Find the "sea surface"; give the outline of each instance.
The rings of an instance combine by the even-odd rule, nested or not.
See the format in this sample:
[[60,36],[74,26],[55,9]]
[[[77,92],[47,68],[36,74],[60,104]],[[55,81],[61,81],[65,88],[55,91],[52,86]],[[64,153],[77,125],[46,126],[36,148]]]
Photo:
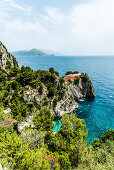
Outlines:
[[[51,67],[54,67],[60,74],[60,76],[64,76],[65,73],[70,70],[71,71],[77,71],[87,73],[92,81],[95,88],[95,91],[96,95],[95,99],[85,100],[87,99],[82,99],[78,101],[79,105],[79,109],[75,111],[78,117],[85,120],[87,129],[88,129],[88,135],[87,139],[89,144],[96,138],[100,138],[106,130],[113,129],[114,129],[114,56],[20,56],[16,57],[19,62],[20,66],[24,65],[25,66],[29,66],[33,69],[35,70],[40,69],[47,70]],[[60,128],[59,124],[59,120],[54,122],[55,123],[54,127],[55,133]]]

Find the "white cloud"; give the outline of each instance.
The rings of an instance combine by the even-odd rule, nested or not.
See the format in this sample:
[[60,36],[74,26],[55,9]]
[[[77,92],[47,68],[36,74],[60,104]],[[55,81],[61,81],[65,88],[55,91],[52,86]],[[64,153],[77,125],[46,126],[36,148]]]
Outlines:
[[7,21],[4,23],[5,29],[12,31],[29,32],[35,31],[36,33],[45,34],[46,34],[46,30],[37,22],[25,21],[18,19],[16,19],[11,22]]
[[55,8],[47,6],[46,8],[45,6],[46,15],[41,15],[42,18],[47,21],[54,24],[64,24],[65,18],[65,17],[62,13],[61,14],[57,8]]
[[[0,0],[0,21],[1,25],[0,30],[0,37],[6,36],[7,41],[11,44],[12,40],[11,36],[14,35],[15,41],[18,36],[18,45],[15,43],[13,44],[18,50],[22,45],[25,50],[27,46],[27,48],[31,48],[32,43],[32,47],[41,48],[51,49],[59,52],[65,54],[81,55],[85,55],[114,54],[114,46],[113,48],[114,40],[114,0],[89,0],[84,3],[79,4],[74,6],[68,10],[62,12],[62,7],[61,9],[49,6],[50,4],[44,7],[44,5],[41,11],[37,10],[36,11],[32,11],[30,16],[26,16],[21,13],[27,12],[26,11],[26,5],[23,6],[19,5],[19,1],[13,0]],[[22,40],[19,36],[21,35],[23,36]],[[8,9],[7,3],[10,4]],[[18,13],[16,13],[17,11],[22,11]],[[34,36],[34,42],[32,40]],[[23,45],[22,43],[23,40]]]
[[80,36],[84,38],[93,39],[100,39],[105,38],[109,36],[114,35],[114,0],[92,0],[90,3],[76,6],[72,9],[70,16],[71,23],[73,26],[73,27],[72,31],[74,35],[76,35]]
[[4,0],[4,2],[9,3],[10,6],[11,4],[11,8],[12,7],[19,10],[23,11],[25,15],[30,15],[32,11],[33,7],[29,6],[24,7],[24,6],[18,4],[16,0]]

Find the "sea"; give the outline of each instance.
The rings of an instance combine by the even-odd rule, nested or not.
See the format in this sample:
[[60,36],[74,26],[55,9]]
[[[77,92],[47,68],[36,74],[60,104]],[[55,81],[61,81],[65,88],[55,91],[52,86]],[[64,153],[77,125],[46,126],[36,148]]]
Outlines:
[[[84,119],[86,124],[86,128],[88,129],[88,133],[87,140],[89,145],[93,140],[97,138],[99,139],[103,135],[105,131],[110,129],[114,129],[114,56],[16,56],[20,66],[24,65],[25,66],[29,66],[34,70],[42,69],[47,71],[50,67],[54,67],[56,71],[60,72],[60,76],[64,76],[67,71],[78,71],[82,73],[87,73],[95,88],[95,92],[96,96],[94,99],[82,99],[78,101],[79,105],[79,110],[78,108],[75,112],[78,118]],[[54,131],[57,132],[60,128],[60,124],[58,123],[62,120],[58,120],[54,121]]]

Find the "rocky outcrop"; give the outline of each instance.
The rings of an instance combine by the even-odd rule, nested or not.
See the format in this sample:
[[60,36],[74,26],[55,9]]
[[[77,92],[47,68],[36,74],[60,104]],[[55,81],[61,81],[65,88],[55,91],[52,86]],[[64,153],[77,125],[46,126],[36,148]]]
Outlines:
[[[76,109],[78,108],[78,104],[76,101],[82,98],[91,98],[95,97],[95,90],[92,83],[89,79],[88,76],[81,73],[80,76],[75,79],[75,77],[72,81],[68,82],[66,80],[64,84],[62,81],[62,85],[59,80],[60,79],[57,75],[53,77],[54,79],[53,86],[57,89],[61,90],[61,87],[66,87],[63,89],[66,89],[65,92],[61,98],[63,99],[59,100],[58,102],[55,106],[53,102],[55,96],[51,98],[48,95],[49,92],[46,85],[43,82],[43,92],[41,95],[39,92],[39,87],[35,88],[34,88],[29,85],[24,88],[23,97],[23,99],[24,103],[28,104],[29,102],[33,102],[35,107],[35,111],[37,111],[38,110],[46,104],[43,104],[47,102],[46,106],[51,108],[52,112],[55,118],[63,117],[61,116],[66,113],[70,113]],[[7,62],[9,60],[12,66],[17,66],[19,67],[18,63],[15,57],[7,51],[6,47],[0,42],[0,66],[2,66],[4,73],[8,74],[7,73],[7,68],[6,70]],[[60,99],[59,92],[56,96]],[[21,88],[20,90],[20,97],[21,95]],[[40,79],[40,74],[38,78]],[[78,74],[74,75],[75,76]]]
[[91,81],[90,80],[86,80],[86,82],[84,78],[80,78],[78,82],[75,81],[71,83],[66,83],[66,85],[67,91],[66,91],[64,96],[62,100],[59,102],[58,103],[56,107],[53,111],[53,113],[56,119],[57,118],[62,117],[62,115],[66,113],[70,113],[74,111],[74,110],[78,108],[78,103],[76,101],[82,98],[94,98],[95,96],[95,90],[93,85]]
[[6,74],[5,70],[6,64],[7,66],[7,61],[10,61],[12,66],[18,66],[19,67],[18,63],[16,59],[12,54],[8,52],[6,48],[2,43],[0,40],[0,67],[1,65],[3,69]]
[[[85,79],[83,77],[79,79],[77,83],[77,81],[73,81],[72,83],[65,83],[64,85],[66,88],[66,90],[62,99],[57,103],[56,107],[53,106],[53,100],[50,100],[50,98],[48,98],[48,91],[45,85],[44,84],[44,89],[42,94],[39,93],[37,87],[36,89],[29,86],[26,86],[27,91],[26,89],[24,92],[24,101],[27,105],[28,102],[33,102],[35,105],[35,110],[37,110],[41,109],[42,106],[43,108],[43,100],[45,99],[49,101],[50,101],[48,106],[50,107],[55,118],[59,118],[66,113],[70,113],[79,107],[78,106],[77,100],[81,99],[82,98],[94,98],[95,96],[95,91],[94,87],[92,83],[89,79],[85,81]],[[56,80],[57,84],[56,82],[57,87],[58,81]]]

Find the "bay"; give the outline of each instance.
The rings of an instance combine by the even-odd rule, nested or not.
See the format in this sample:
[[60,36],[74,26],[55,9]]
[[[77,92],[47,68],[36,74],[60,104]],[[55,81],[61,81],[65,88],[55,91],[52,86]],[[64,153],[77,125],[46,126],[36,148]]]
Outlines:
[[[91,81],[92,81],[95,88],[96,97],[93,100],[89,99],[88,100],[82,99],[78,101],[79,105],[79,109],[75,111],[78,117],[85,120],[87,129],[88,129],[88,138],[87,136],[88,143],[90,143],[96,138],[100,138],[106,130],[113,129],[114,129],[114,56],[16,56],[20,66],[24,65],[25,66],[29,66],[34,70],[42,69],[47,71],[50,67],[54,67],[56,71],[59,71],[60,75],[60,76],[64,76],[65,73],[70,70],[71,71],[77,71],[87,73],[89,76]],[[55,131],[59,130],[60,126],[58,121],[55,121]]]

